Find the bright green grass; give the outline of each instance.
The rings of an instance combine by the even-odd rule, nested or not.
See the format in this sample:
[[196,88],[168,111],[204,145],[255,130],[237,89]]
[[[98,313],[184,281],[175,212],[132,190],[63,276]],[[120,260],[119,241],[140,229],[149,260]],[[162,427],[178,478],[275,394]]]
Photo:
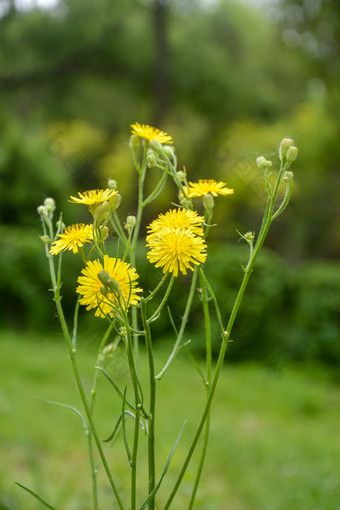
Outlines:
[[[284,375],[258,366],[232,366],[225,364],[213,409],[210,446],[196,506],[196,510],[340,510],[340,389],[320,371],[304,372],[289,366]],[[69,411],[48,404],[38,399],[50,399],[77,406],[81,409],[63,339],[26,336],[2,332],[0,341],[0,510],[42,510],[43,506],[15,485],[14,479],[34,489],[59,510],[91,510],[91,488],[85,439],[80,419]],[[160,510],[178,472],[194,430],[193,420],[198,417],[204,398],[204,390],[199,377],[182,353],[158,386],[158,400],[161,407],[157,424],[158,474],[185,419],[187,424],[158,499]],[[103,438],[110,436],[119,408],[119,402],[107,381],[101,379],[97,409],[99,436]],[[107,456],[128,509],[128,466],[119,440]],[[182,489],[172,505],[174,510],[186,510],[197,460],[196,456],[184,480]],[[87,348],[79,349],[79,360],[86,388],[90,387],[94,358]],[[101,510],[117,508],[107,488],[105,477],[100,469]],[[122,384],[127,377],[121,362],[112,365],[110,373],[119,372]],[[139,492],[140,504],[145,495],[146,471],[143,467],[141,471],[143,482]],[[156,352],[158,369],[167,352]],[[141,461],[145,456],[144,439],[142,435]],[[142,373],[146,365],[145,354],[141,354]]]

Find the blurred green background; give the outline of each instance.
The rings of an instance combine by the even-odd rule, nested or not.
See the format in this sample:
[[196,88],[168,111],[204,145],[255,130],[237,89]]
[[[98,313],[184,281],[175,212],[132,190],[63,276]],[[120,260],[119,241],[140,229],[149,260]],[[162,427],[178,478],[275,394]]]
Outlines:
[[[273,226],[255,271],[233,332],[227,359],[262,364],[258,371],[235,365],[230,376],[236,389],[241,378],[251,386],[260,378],[258,399],[271,376],[285,382],[272,398],[283,401],[298,388],[296,411],[281,421],[283,429],[293,423],[293,431],[302,431],[301,412],[309,437],[297,463],[286,461],[289,481],[320,453],[325,440],[322,430],[331,438],[339,403],[336,396],[330,404],[334,415],[314,429],[311,421],[328,407],[322,403],[324,394],[338,394],[340,354],[340,142],[340,4],[335,0],[67,0],[54,1],[0,0],[0,324],[4,359],[13,368],[22,349],[32,368],[19,367],[32,383],[26,394],[45,383],[37,364],[48,366],[48,354],[40,360],[37,353],[45,338],[61,340],[51,296],[48,270],[39,236],[41,232],[36,208],[48,196],[54,196],[66,224],[89,220],[86,212],[68,203],[69,195],[96,187],[105,187],[108,177],[116,179],[123,198],[119,211],[122,218],[136,211],[135,176],[128,145],[131,122],[148,123],[168,132],[174,139],[180,169],[184,164],[190,179],[217,178],[236,190],[234,195],[216,200],[215,215],[217,227],[211,230],[207,272],[227,316],[236,294],[248,252],[235,230],[258,232],[265,198],[262,177],[254,162],[260,154],[278,163],[276,148],[283,137],[292,136],[300,152],[293,166],[295,182],[291,204]],[[340,480],[332,475],[335,466],[330,440],[321,463],[304,475],[289,498],[284,487],[276,488],[271,496],[261,494],[261,483],[272,469],[266,461],[258,481],[249,482],[245,489],[223,488],[231,499],[230,506],[209,503],[203,492],[203,510],[305,509],[338,510]],[[74,286],[81,267],[76,257],[64,255],[63,305],[70,318],[75,301]],[[203,350],[200,303],[196,301],[188,331],[193,353],[199,358]],[[11,387],[9,401],[5,390],[0,411],[12,400],[14,412],[21,407],[16,368],[3,372],[4,386]],[[159,274],[146,260],[144,247],[141,241],[138,270],[145,288],[158,281]],[[266,450],[256,443],[249,462],[259,469],[260,457],[272,454],[271,445],[282,431],[268,427]],[[179,278],[170,302],[173,316],[179,318],[184,311],[183,290],[189,286],[187,278]],[[145,225],[177,198],[172,186],[146,212]],[[160,349],[169,342],[169,319],[165,313],[153,331]],[[332,377],[313,400],[309,387],[326,370]],[[18,434],[29,454],[20,453],[28,471],[36,470],[27,438]],[[13,495],[0,498],[0,508],[22,508]],[[82,314],[84,332],[100,329],[101,325]],[[6,421],[2,433],[10,435],[3,456],[11,450],[13,426]],[[224,461],[214,450],[215,466],[210,474],[213,481]],[[320,473],[326,473],[327,484],[318,493],[316,481]],[[231,401],[231,413],[242,414],[240,402]],[[278,420],[286,412],[279,407],[268,420]],[[217,434],[223,434],[223,414],[216,424]],[[47,432],[41,419],[36,440]],[[84,334],[85,353],[94,339]],[[309,372],[312,363],[322,366],[319,373]],[[274,454],[280,460],[284,450],[283,443]],[[300,493],[311,495],[302,503]],[[238,457],[231,451],[232,466]],[[223,495],[222,482],[215,487]],[[296,365],[304,370],[295,374]]]
[[[215,177],[236,190],[234,196],[216,201],[215,219],[218,227],[211,231],[210,268],[218,296],[226,296],[226,314],[233,300],[247,255],[236,231],[258,231],[265,197],[262,175],[254,163],[257,156],[264,154],[277,163],[276,147],[284,136],[292,136],[301,152],[294,166],[295,185],[291,206],[273,227],[267,242],[268,251],[258,269],[242,312],[247,319],[237,321],[234,336],[243,339],[231,349],[230,357],[243,358],[258,356],[263,343],[281,350],[284,357],[296,359],[314,359],[338,364],[340,360],[340,275],[339,154],[340,58],[339,53],[340,7],[336,1],[281,1],[99,0],[0,1],[0,215],[1,326],[27,329],[58,328],[48,292],[49,276],[38,236],[40,229],[36,208],[47,196],[54,196],[67,224],[88,218],[67,201],[70,194],[105,185],[109,176],[116,178],[122,197],[121,218],[136,211],[134,172],[128,146],[130,124],[136,121],[157,126],[173,135],[180,167],[185,165],[190,179]],[[65,255],[64,304],[70,311],[74,302],[74,277],[79,271],[78,261]],[[177,198],[171,185],[146,213],[145,224]],[[181,287],[188,284],[181,278],[173,300],[174,314],[181,314]],[[141,254],[139,273],[158,278]],[[168,323],[166,316],[158,331],[158,337],[166,334]]]

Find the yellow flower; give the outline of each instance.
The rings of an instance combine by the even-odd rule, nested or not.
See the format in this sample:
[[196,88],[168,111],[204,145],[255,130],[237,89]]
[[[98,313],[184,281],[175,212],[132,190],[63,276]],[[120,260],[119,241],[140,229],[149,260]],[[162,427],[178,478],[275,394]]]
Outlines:
[[206,261],[206,245],[204,239],[200,236],[196,236],[191,230],[187,229],[173,228],[163,227],[157,234],[148,236],[147,238],[149,250],[147,254],[147,259],[157,267],[163,267],[163,273],[172,272],[173,276],[177,277],[180,270],[185,276],[188,269],[193,270],[192,264],[197,265]]
[[228,189],[226,183],[222,182],[218,182],[212,179],[199,179],[197,183],[189,182],[189,187],[184,188],[186,195],[190,198],[203,196],[207,194],[211,194],[215,197],[219,195],[223,195],[224,196],[229,195],[234,193],[234,189]]
[[117,190],[113,189],[108,189],[103,190],[98,190],[100,189],[86,191],[83,193],[78,192],[79,198],[71,196],[70,202],[83,204],[91,206],[92,205],[98,205],[113,198],[118,194]]
[[161,143],[166,143],[170,144],[173,143],[172,137],[165,132],[151,126],[143,124],[137,122],[131,125],[131,132],[136,135],[149,141],[156,140]]
[[54,241],[49,252],[53,255],[57,255],[62,251],[71,250],[75,253],[78,253],[79,249],[87,242],[91,241],[93,238],[93,229],[92,225],[87,225],[80,223],[82,224],[75,224],[70,226],[65,229],[63,234],[58,234],[59,238],[58,240]]
[[192,231],[195,235],[203,236],[204,232],[202,226],[203,220],[204,222],[204,217],[198,215],[197,212],[187,209],[174,209],[169,211],[164,214],[160,214],[157,219],[152,222],[147,228],[148,234],[147,241],[150,236],[158,233],[163,227],[174,228],[188,229]]
[[[95,316],[105,318],[106,315],[114,315],[115,308],[122,308],[126,310],[129,305],[136,305],[141,298],[136,294],[143,291],[137,287],[138,274],[135,269],[131,268],[130,264],[104,254],[103,264],[98,260],[88,262],[86,266],[82,271],[82,276],[77,277],[79,285],[75,291],[81,295],[80,304],[85,305],[87,310],[89,310],[96,307]],[[114,285],[114,289],[104,285],[97,275],[104,270],[113,281]]]

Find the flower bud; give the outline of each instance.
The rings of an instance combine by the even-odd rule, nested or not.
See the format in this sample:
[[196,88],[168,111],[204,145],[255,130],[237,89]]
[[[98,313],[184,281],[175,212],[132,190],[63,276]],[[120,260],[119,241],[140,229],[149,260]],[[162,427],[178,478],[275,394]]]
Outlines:
[[56,225],[58,232],[60,232],[64,231],[66,225],[65,224],[60,218],[56,223]]
[[297,158],[298,152],[298,148],[295,146],[293,145],[287,150],[286,157],[287,162],[293,162]]
[[111,189],[118,189],[117,182],[115,179],[112,179],[111,176],[108,180],[108,188]]
[[258,168],[263,169],[267,169],[271,167],[272,165],[272,161],[266,160],[266,158],[262,156],[261,156],[256,159],[256,163],[258,167]]
[[282,179],[285,183],[289,183],[293,178],[294,174],[292,171],[285,171]]
[[175,151],[174,147],[173,146],[165,145],[163,147],[163,152],[169,159],[174,157]]
[[121,202],[121,195],[118,193],[109,200],[110,208],[112,211],[118,209],[119,206]]
[[95,220],[99,223],[105,219],[109,213],[110,211],[110,205],[108,201],[105,201],[100,204],[96,205],[91,211]]
[[134,134],[133,133],[130,137],[129,144],[131,149],[135,151],[138,150],[139,146],[140,140],[138,136]]
[[109,231],[108,227],[106,226],[104,226],[101,230],[102,241],[103,240],[105,240],[107,238]]
[[158,158],[156,153],[152,150],[148,149],[147,154],[147,166],[150,168],[156,167],[158,164]]
[[180,182],[185,182],[186,178],[186,173],[183,171],[177,171],[177,176]]
[[41,235],[43,236],[39,236],[43,244],[47,245],[50,241],[50,239],[48,235]]
[[110,277],[109,273],[105,270],[101,270],[97,275],[98,278],[103,285],[106,290],[105,291],[103,290],[102,292],[102,287],[100,290],[103,295],[107,295],[107,292],[119,293],[120,291],[118,282],[114,279]]
[[247,232],[247,233],[243,235],[243,237],[248,244],[252,244],[254,240],[255,234],[251,232]]
[[281,143],[279,149],[279,157],[282,163],[282,161],[287,158],[286,157],[288,149],[292,146],[294,142],[293,141],[291,138],[284,138]]
[[46,210],[44,206],[45,205],[40,205],[39,207],[38,205],[37,211],[40,216],[45,216],[46,212]]
[[44,202],[44,205],[47,213],[49,214],[53,214],[56,208],[55,200],[52,198],[46,198]]
[[207,194],[203,196],[203,205],[205,209],[212,210],[214,207],[214,199],[212,195],[211,194]]
[[129,215],[126,220],[126,222],[125,226],[126,230],[131,231],[133,230],[136,224],[136,217],[133,215]]
[[157,152],[163,152],[163,147],[161,143],[157,140],[152,140],[149,147],[151,148]]

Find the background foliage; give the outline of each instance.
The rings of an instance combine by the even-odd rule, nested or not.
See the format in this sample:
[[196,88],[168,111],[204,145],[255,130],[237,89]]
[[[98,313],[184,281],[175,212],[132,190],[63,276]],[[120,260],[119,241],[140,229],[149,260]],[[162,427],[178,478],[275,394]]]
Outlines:
[[[203,176],[225,180],[236,194],[215,207],[218,227],[212,233],[213,243],[222,242],[221,248],[210,247],[210,275],[220,296],[225,296],[226,314],[234,296],[246,255],[235,231],[258,230],[264,193],[261,177],[254,163],[259,154],[271,155],[282,136],[292,135],[301,151],[294,167],[296,184],[290,208],[273,229],[267,243],[271,250],[265,253],[259,264],[234,333],[235,341],[229,350],[232,358],[319,359],[332,364],[339,361],[339,308],[340,272],[337,260],[340,252],[339,179],[339,63],[340,7],[333,1],[280,0],[261,9],[254,2],[157,0],[60,0],[54,9],[23,9],[20,2],[0,0],[0,152],[1,282],[1,326],[36,328],[57,326],[52,304],[46,301],[48,278],[40,242],[36,208],[46,196],[54,196],[67,224],[85,219],[67,201],[70,194],[105,184],[109,175],[116,179],[123,197],[121,216],[134,212],[136,195],[128,147],[129,125],[136,121],[150,123],[169,132],[174,138],[180,165],[186,165],[191,181]],[[80,267],[67,255],[64,291],[66,308],[71,311],[73,286]],[[148,214],[147,222],[176,199],[171,186]],[[194,318],[191,326],[192,344],[199,352],[199,331]],[[181,291],[176,292],[172,305],[175,316],[181,314]],[[158,332],[161,337],[169,335],[169,321],[165,315]],[[147,278],[153,268],[141,260]],[[270,312],[270,320],[264,321],[262,311]],[[266,355],[260,353],[259,345],[267,345]]]

